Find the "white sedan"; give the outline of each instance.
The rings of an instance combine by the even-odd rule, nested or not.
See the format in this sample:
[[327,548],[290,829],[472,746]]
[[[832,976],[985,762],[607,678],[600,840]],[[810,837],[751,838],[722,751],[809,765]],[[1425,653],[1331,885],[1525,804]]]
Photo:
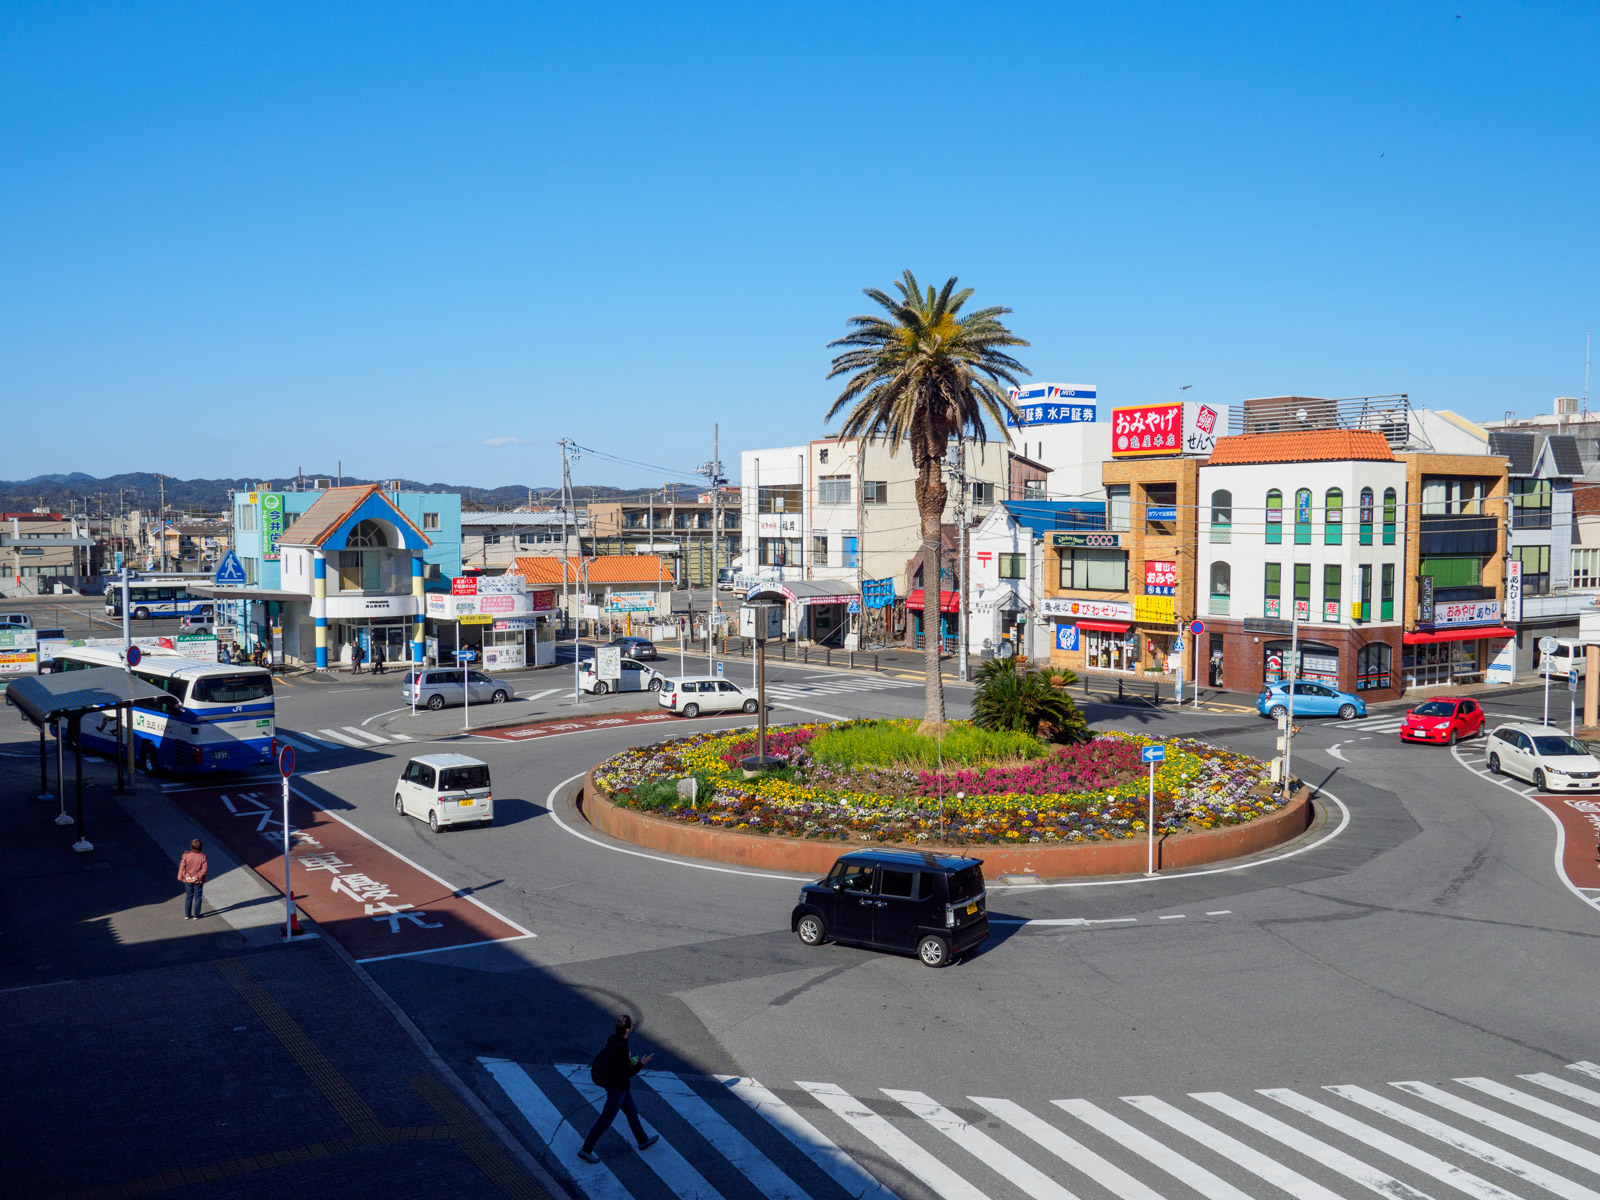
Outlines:
[[759,704],[755,691],[741,688],[721,677],[705,676],[666,681],[658,696],[659,705],[678,715],[694,717],[701,713],[742,711],[746,713],[757,713]]
[[604,695],[610,692],[649,691],[660,692],[666,679],[664,673],[633,659],[623,658],[621,662],[621,675],[619,680],[599,679],[595,659],[584,660],[579,669],[579,687],[581,691],[596,695]]
[[1503,773],[1525,779],[1542,791],[1600,791],[1600,763],[1584,744],[1553,727],[1530,724],[1504,724],[1495,729],[1489,740],[1486,754],[1488,769],[1495,774]]

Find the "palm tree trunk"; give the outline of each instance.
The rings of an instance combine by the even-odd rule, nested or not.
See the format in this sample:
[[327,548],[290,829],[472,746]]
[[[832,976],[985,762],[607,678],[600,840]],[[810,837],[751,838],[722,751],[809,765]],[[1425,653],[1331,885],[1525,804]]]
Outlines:
[[924,691],[925,714],[917,732],[925,736],[935,735],[945,722],[945,707],[940,666],[941,629],[942,625],[940,563],[942,517],[948,491],[942,477],[942,460],[930,456],[917,466],[916,494],[922,533],[922,572],[924,599],[923,609],[925,682]]

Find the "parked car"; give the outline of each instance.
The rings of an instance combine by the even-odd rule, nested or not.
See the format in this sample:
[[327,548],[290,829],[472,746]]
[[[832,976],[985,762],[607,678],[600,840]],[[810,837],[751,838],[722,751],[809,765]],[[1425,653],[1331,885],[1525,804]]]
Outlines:
[[737,711],[756,713],[759,707],[759,701],[754,691],[741,688],[724,679],[708,676],[664,681],[658,695],[658,704],[678,715],[693,717],[701,713]]
[[472,822],[487,826],[493,821],[493,800],[489,765],[461,754],[430,754],[411,759],[397,781],[394,799],[396,811],[402,815],[426,820],[435,833],[444,827]]
[[579,667],[579,690],[597,695],[604,695],[611,691],[622,692],[646,690],[661,691],[667,677],[661,672],[629,658],[622,658],[620,680],[611,681],[599,679],[596,662],[592,659],[582,662]]
[[213,613],[207,612],[203,614],[192,615],[181,618],[180,625],[180,632],[184,634],[197,635],[212,635],[215,631],[215,622]]
[[0,613],[0,628],[15,629],[29,629],[33,627],[33,620],[30,614],[17,612]]
[[1585,745],[1554,727],[1532,724],[1509,723],[1498,726],[1490,736],[1487,752],[1487,764],[1491,774],[1503,773],[1527,780],[1541,791],[1600,791],[1600,763]]
[[1541,674],[1559,678],[1566,678],[1571,671],[1577,671],[1579,678],[1585,678],[1587,665],[1585,644],[1579,639],[1557,639],[1557,647],[1548,655],[1540,654],[1539,670]]
[[609,646],[620,647],[624,655],[640,661],[656,661],[659,657],[656,647],[649,639],[633,636],[618,636],[608,643]]
[[1484,731],[1485,715],[1480,705],[1472,699],[1436,698],[1411,709],[1404,718],[1399,730],[1400,740],[1453,745],[1461,738],[1476,736]]
[[437,710],[449,705],[465,704],[468,699],[463,676],[470,680],[470,702],[474,704],[485,703],[503,703],[515,697],[515,692],[509,685],[476,670],[457,668],[429,668],[420,672],[408,671],[402,679],[402,700],[406,703]]
[[[1340,691],[1325,683],[1300,680],[1294,682],[1293,709],[1295,716],[1337,716],[1346,720],[1367,715],[1366,701],[1354,695]],[[1257,707],[1260,713],[1274,717],[1290,712],[1289,681],[1265,684],[1258,696]]]
[[884,849],[855,851],[839,857],[826,877],[803,887],[791,917],[791,927],[804,944],[814,946],[830,940],[915,954],[926,966],[941,967],[982,944],[988,933],[985,884],[980,859],[905,850]]

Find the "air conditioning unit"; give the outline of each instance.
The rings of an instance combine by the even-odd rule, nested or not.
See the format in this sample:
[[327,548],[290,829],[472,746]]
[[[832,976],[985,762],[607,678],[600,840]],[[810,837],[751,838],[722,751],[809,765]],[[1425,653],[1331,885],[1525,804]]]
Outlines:
[[318,478],[313,480],[312,489],[318,491],[329,490],[332,486],[332,480],[327,478]]
[[1556,416],[1571,416],[1580,414],[1581,401],[1578,397],[1564,396],[1555,398],[1554,403],[1554,410]]
[[386,490],[397,493],[402,490],[401,480],[389,480],[386,486]]

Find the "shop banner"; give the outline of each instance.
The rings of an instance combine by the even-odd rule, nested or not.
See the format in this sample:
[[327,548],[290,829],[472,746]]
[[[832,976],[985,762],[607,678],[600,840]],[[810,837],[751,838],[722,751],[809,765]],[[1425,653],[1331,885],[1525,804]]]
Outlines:
[[1274,597],[1270,597],[1265,599],[1265,606],[1264,617],[1271,619],[1280,619],[1282,615],[1282,603],[1281,598]]
[[1186,453],[1208,455],[1214,451],[1216,439],[1222,422],[1222,415],[1219,410],[1203,403],[1184,402],[1184,449]]
[[1329,601],[1324,603],[1323,623],[1338,623],[1340,619],[1339,603],[1336,601]]
[[1145,591],[1147,595],[1161,595],[1170,596],[1175,594],[1176,586],[1176,561],[1145,560]]
[[1507,572],[1505,584],[1505,620],[1513,623],[1522,621],[1522,570],[1523,564],[1517,560],[1511,560],[1507,565]]
[[1021,416],[1020,420],[1007,415],[1007,424],[1015,426],[1095,422],[1096,415],[1097,386],[1093,385],[1044,383],[1011,390],[1010,395]]
[[1098,532],[1094,533],[1055,533],[1051,535],[1051,544],[1056,547],[1113,548],[1120,548],[1120,533]]
[[1056,626],[1055,641],[1055,647],[1060,650],[1077,652],[1079,648],[1079,631],[1077,626],[1067,623],[1061,623]]
[[451,577],[451,594],[455,596],[474,596],[478,594],[479,579],[475,576],[466,576],[462,577]]
[[1434,583],[1432,575],[1422,575],[1419,582],[1419,594],[1417,620],[1420,624],[1432,623],[1435,618]]
[[649,612],[655,609],[655,593],[647,591],[612,591],[607,594],[606,611],[616,613]]
[[1141,596],[1134,599],[1135,620],[1140,623],[1163,624],[1175,623],[1174,600],[1171,596]]
[[1499,601],[1471,601],[1434,604],[1434,624],[1440,626],[1498,625],[1501,621]]
[[280,493],[259,493],[261,512],[261,547],[263,560],[277,562],[280,558],[278,544],[284,529],[283,508],[284,496]]
[[1048,617],[1081,618],[1132,622],[1134,618],[1134,607],[1129,603],[1081,600],[1064,597],[1048,597],[1041,602],[1041,614]]
[[553,612],[555,608],[555,593],[553,589],[528,592],[532,611],[536,613],[543,612]]
[[448,618],[453,612],[451,601],[452,597],[437,593],[431,593],[426,596],[426,612],[429,617],[444,619]]
[[1182,452],[1184,405],[1180,402],[1164,404],[1117,408],[1112,411],[1112,458],[1124,458],[1178,454]]
[[33,674],[37,672],[39,659],[37,633],[33,630],[0,630],[0,675],[23,674]]

